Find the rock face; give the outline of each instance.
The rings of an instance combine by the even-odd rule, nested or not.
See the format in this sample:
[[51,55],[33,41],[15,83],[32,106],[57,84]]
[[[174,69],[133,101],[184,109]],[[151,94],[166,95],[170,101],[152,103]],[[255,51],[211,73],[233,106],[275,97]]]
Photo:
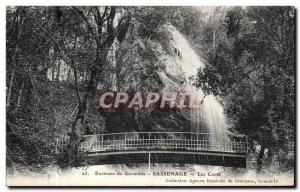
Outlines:
[[132,110],[134,109],[118,110],[109,114],[106,118],[106,132],[141,131],[191,131],[205,133],[216,133],[210,138],[215,141],[218,137],[222,138],[226,131],[226,122],[222,107],[215,97],[209,95],[205,97],[202,91],[196,89],[193,85],[190,77],[196,75],[198,70],[205,67],[200,58],[196,53],[188,41],[176,28],[169,24],[164,25],[158,28],[154,36],[144,37],[140,32],[141,24],[133,19],[129,27],[127,35],[121,43],[115,42],[114,48],[111,52],[112,59],[115,66],[115,74],[109,76],[114,82],[112,86],[115,90],[120,91],[132,90],[136,91],[147,92],[172,91],[189,93],[201,101],[200,107],[189,110],[168,110],[155,107],[145,110]]

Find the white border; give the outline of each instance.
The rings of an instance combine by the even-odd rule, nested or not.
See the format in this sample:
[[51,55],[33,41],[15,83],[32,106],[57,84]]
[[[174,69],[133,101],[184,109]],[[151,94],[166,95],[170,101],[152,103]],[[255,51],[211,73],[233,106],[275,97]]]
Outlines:
[[48,1],[34,0],[26,1],[14,0],[10,0],[6,5],[42,5],[40,6],[47,5],[103,5],[146,5],[168,5],[168,6],[172,5],[174,6],[179,5],[194,6],[198,5],[207,6],[226,5],[228,6],[233,5],[237,6],[238,5],[244,6],[257,5],[293,5],[298,1],[294,0],[270,0],[266,1],[258,0],[245,1],[239,0],[202,0],[153,0],[98,0],[74,0],[70,1],[54,0]]

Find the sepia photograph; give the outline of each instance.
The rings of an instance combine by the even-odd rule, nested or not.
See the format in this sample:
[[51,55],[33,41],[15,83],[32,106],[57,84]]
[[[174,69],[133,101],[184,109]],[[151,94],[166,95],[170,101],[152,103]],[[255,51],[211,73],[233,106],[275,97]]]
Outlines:
[[296,8],[292,6],[108,6],[6,6],[6,109],[6,185],[10,187],[23,186],[50,186],[145,187],[275,187],[295,187],[296,127],[296,92],[295,88],[296,66]]

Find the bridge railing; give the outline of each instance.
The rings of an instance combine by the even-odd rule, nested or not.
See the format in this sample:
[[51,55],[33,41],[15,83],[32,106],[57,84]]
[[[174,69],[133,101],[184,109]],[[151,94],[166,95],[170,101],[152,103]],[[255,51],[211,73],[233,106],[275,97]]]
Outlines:
[[186,132],[127,132],[123,133],[100,134],[96,135],[86,135],[82,136],[82,142],[79,149],[84,152],[96,152],[119,151],[146,150],[176,150],[199,151],[218,151],[234,153],[246,153],[247,149],[246,141],[245,137],[239,138],[230,139],[219,134],[206,133]]

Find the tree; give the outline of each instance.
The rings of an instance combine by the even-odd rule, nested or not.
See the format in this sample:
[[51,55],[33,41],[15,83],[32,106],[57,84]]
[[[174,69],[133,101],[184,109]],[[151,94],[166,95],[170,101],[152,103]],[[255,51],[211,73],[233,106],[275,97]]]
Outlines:
[[212,93],[220,96],[223,100],[227,115],[231,119],[233,129],[248,136],[252,146],[254,140],[259,143],[261,149],[258,155],[258,170],[262,165],[262,159],[267,147],[269,159],[272,159],[274,152],[279,153],[283,150],[286,155],[290,149],[288,145],[292,144],[295,126],[294,121],[294,76],[295,68],[294,41],[295,25],[294,8],[290,7],[252,7],[243,9],[239,8],[234,8],[228,12],[223,24],[224,26],[223,34],[226,38],[217,45],[215,54],[209,52],[208,56],[210,65],[206,67],[203,71],[199,71],[197,78],[197,86],[202,87],[207,94]]
[[[51,42],[46,36],[40,35],[44,33],[43,29],[38,26],[42,23],[46,27],[50,26],[51,22],[46,24],[45,20],[51,17],[51,11],[45,8],[38,11],[29,7],[7,7],[7,51],[6,55],[7,59],[7,113],[7,154],[8,164],[13,165],[19,163],[29,165],[35,163],[39,163],[47,161],[51,158],[51,150],[52,142],[48,142],[54,130],[52,128],[53,123],[52,119],[53,113],[52,107],[48,105],[50,101],[47,96],[51,87],[48,86],[47,71],[50,66],[48,54],[51,47]],[[37,156],[33,158],[32,153],[37,154]]]

